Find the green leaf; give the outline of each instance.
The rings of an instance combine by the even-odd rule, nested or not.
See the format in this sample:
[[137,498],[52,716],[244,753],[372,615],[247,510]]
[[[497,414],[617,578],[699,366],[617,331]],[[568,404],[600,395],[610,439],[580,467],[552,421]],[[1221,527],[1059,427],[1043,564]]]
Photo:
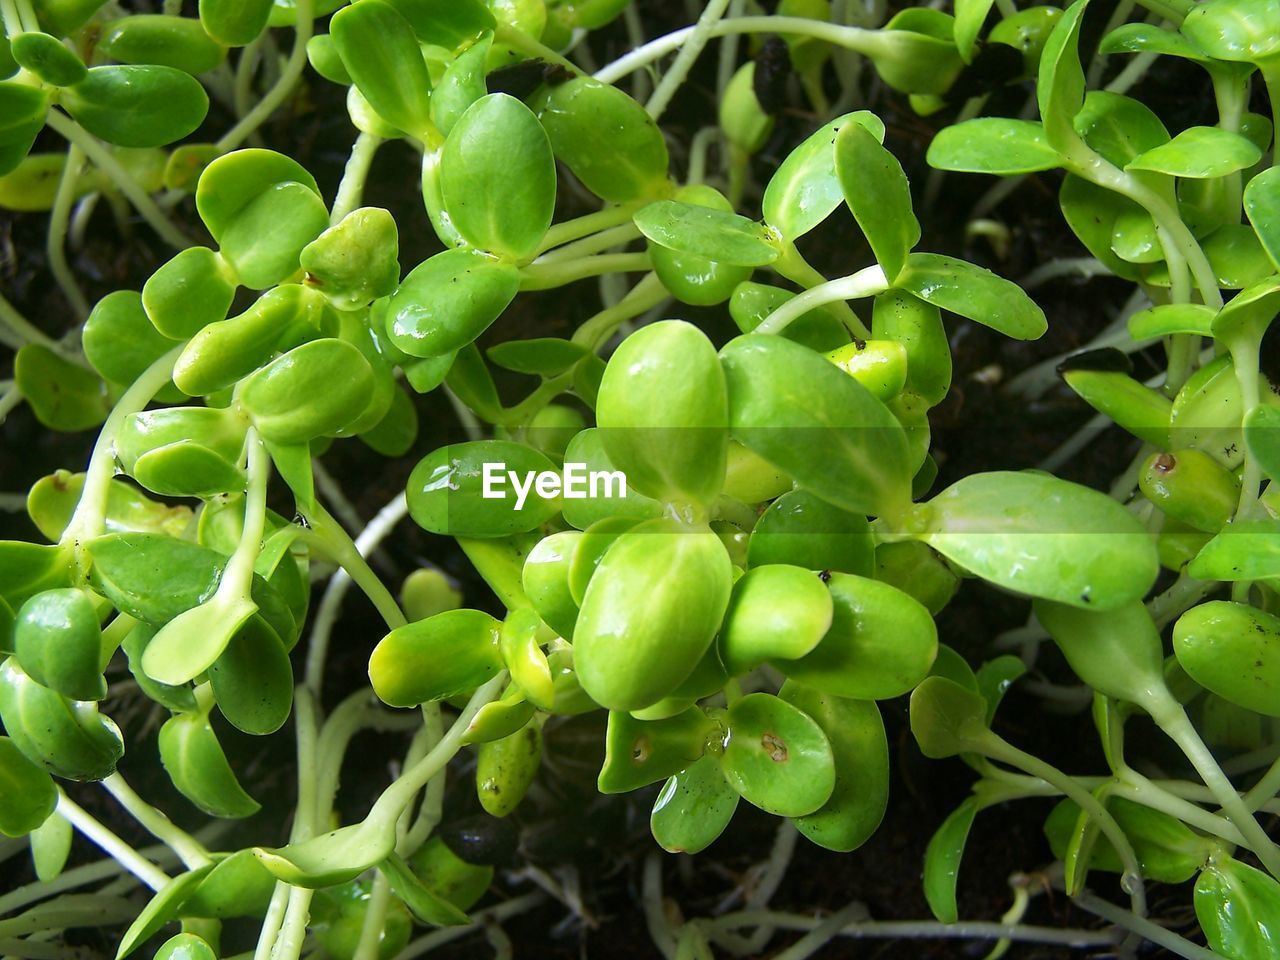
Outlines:
[[441,47],[451,51],[495,28],[495,16],[482,0],[385,0],[392,6],[410,23],[417,38],[425,44]]
[[193,933],[180,933],[167,940],[156,952],[154,960],[217,960],[215,952],[206,940]]
[[712,643],[728,604],[732,581],[731,566],[727,552],[717,536],[704,527],[686,527],[668,519],[647,522],[622,535],[606,553],[589,584],[574,631],[574,665],[583,688],[597,703],[612,710],[637,710],[651,705],[674,691],[693,672]]
[[627,203],[660,196],[668,189],[668,151],[661,131],[642,106],[620,89],[587,77],[578,77],[547,88],[531,102],[555,154],[591,192],[610,203]]
[[836,149],[837,136],[844,127],[854,125],[864,128],[878,143],[882,143],[885,131],[883,123],[870,111],[856,111],[837,118],[822,126],[793,149],[778,167],[766,186],[762,202],[764,220],[785,239],[790,242],[807,233],[827,218],[845,199],[837,172]]
[[93,66],[85,79],[62,92],[60,103],[89,132],[115,145],[127,147],[152,147],[163,146],[186,137],[203,122],[209,106],[208,97],[200,83],[183,71],[160,65]]
[[37,135],[42,130],[49,105],[49,93],[31,86],[12,82],[0,82],[0,162],[0,175],[5,175],[14,170],[27,155]]
[[289,343],[293,335],[321,327],[325,301],[302,284],[288,284],[270,289],[241,313],[225,320],[219,319],[204,326],[193,335],[174,366],[174,382],[188,396],[206,396],[233,386],[269,362],[281,346]]
[[245,46],[258,37],[265,28],[273,7],[270,0],[200,0],[198,9],[200,22],[209,35],[225,46]]
[[858,700],[890,699],[908,692],[927,675],[938,650],[937,630],[927,609],[909,595],[885,583],[849,574],[831,574],[826,584],[834,603],[831,627],[812,651],[799,659],[770,661],[783,675],[826,693]]
[[805,712],[780,698],[764,693],[753,693],[733,701],[726,716],[728,734],[721,760],[721,767],[728,782],[744,799],[767,812],[780,816],[798,817],[816,812],[831,798],[835,784],[835,763],[831,745],[821,727]]
[[1124,507],[1104,494],[1046,475],[1016,472],[994,472],[971,475],[948,488],[929,502],[928,530],[922,537],[930,546],[971,573],[1007,589],[1096,610],[1110,609],[1143,597],[1154,582],[1159,567],[1154,540]]
[[523,340],[512,340],[497,344],[487,350],[486,354],[495,365],[518,372],[545,377],[554,377],[566,372],[590,352],[583,346],[572,341],[559,338],[536,338]]
[[930,759],[940,759],[977,750],[989,732],[986,721],[987,702],[977,693],[945,677],[931,676],[923,680],[912,693],[910,701],[910,722],[911,730],[923,754]]
[[1215,59],[1236,62],[1257,62],[1280,53],[1280,12],[1267,0],[1211,0],[1193,7],[1181,24],[1181,32]]
[[150,321],[143,307],[141,296],[137,291],[120,290],[103,297],[94,307],[83,328],[81,341],[87,360],[105,379],[124,385],[130,385],[159,358],[180,343],[160,333]]
[[486,34],[450,62],[432,92],[430,106],[432,122],[441,133],[447,136],[466,109],[488,94],[485,81],[486,67],[493,39],[491,34]]
[[1249,181],[1244,190],[1244,208],[1247,216],[1272,263],[1280,269],[1280,169],[1273,167],[1260,173]]
[[729,393],[730,425],[734,438],[794,478],[800,486],[836,506],[855,514],[894,516],[905,509],[910,493],[910,469],[905,433],[890,411],[867,390],[820,355],[783,338],[752,334],[738,337],[720,351]]
[[1167,143],[1146,151],[1128,162],[1124,169],[1155,172],[1173,176],[1203,179],[1219,177],[1247,168],[1258,162],[1262,152],[1250,141],[1241,135],[1215,127],[1198,126],[1185,129]]
[[1178,334],[1193,334],[1199,336],[1212,336],[1212,320],[1217,312],[1204,304],[1163,304],[1140,311],[1132,315],[1128,322],[1130,337],[1136,341]]
[[1173,646],[1179,664],[1201,686],[1231,702],[1267,716],[1280,716],[1280,704],[1276,695],[1280,690],[1280,666],[1275,655],[1280,649],[1280,618],[1242,603],[1226,601],[1207,601],[1191,608],[1176,621],[1173,633]]
[[879,708],[873,703],[832,696],[788,680],[778,693],[781,699],[798,708],[817,723],[829,741],[835,766],[835,783],[831,797],[816,812],[795,819],[796,828],[811,841],[827,849],[848,853],[860,846],[876,831],[887,808],[889,789],[889,763],[888,744]]
[[465,913],[445,898],[435,893],[423,884],[398,855],[393,854],[377,866],[387,881],[392,893],[404,903],[419,922],[437,927],[464,926],[471,922]]
[[101,780],[112,774],[124,752],[124,744],[119,730],[112,720],[99,712],[95,703],[70,700],[38,684],[24,673],[14,658],[7,658],[0,666],[0,716],[8,736],[16,747],[29,759],[53,774],[64,779],[83,781]]
[[330,21],[330,31],[343,62],[355,85],[380,117],[395,127],[421,140],[429,139],[432,130],[429,100],[431,85],[424,59],[410,25],[394,6],[377,0],[363,0],[340,10]]
[[208,677],[219,709],[233,726],[251,735],[268,735],[283,726],[291,711],[293,691],[293,675],[287,651],[282,640],[260,616],[253,616],[234,634],[224,650],[208,669]]
[[394,852],[395,840],[394,821],[370,819],[283,848],[271,849],[256,847],[252,851],[274,876],[296,886],[319,889],[348,882],[379,863]]
[[264,915],[277,882],[251,850],[245,849],[217,861],[212,871],[205,875],[182,907],[184,916],[209,919],[217,919]]
[[[543,749],[542,735],[538,724],[530,724],[504,737],[482,743],[478,748],[475,781],[478,798],[485,812],[495,817],[505,817],[514,811],[524,797],[540,766]],[[550,674],[546,672],[547,696],[543,707],[549,709],[553,702]],[[541,624],[537,617],[531,614],[535,628]],[[542,657],[542,667],[546,670],[546,659]],[[508,668],[513,660],[507,658]]]
[[1037,100],[1048,144],[1061,152],[1070,149],[1076,138],[1072,120],[1084,105],[1086,85],[1078,50],[1080,28],[1086,10],[1087,0],[1076,0],[1065,12],[1052,31],[1041,54],[1036,89]]
[[666,852],[693,854],[701,852],[723,833],[737,808],[739,795],[726,781],[717,755],[708,754],[668,779],[655,801],[650,818],[650,828],[655,840]]
[[22,837],[37,829],[52,815],[57,804],[57,791],[49,774],[26,757],[9,737],[0,736],[0,832],[9,837]]
[[237,819],[251,816],[260,809],[260,804],[244,791],[231,768],[207,716],[201,713],[175,714],[161,727],[158,743],[161,761],[173,784],[184,797],[210,816]]
[[1073,120],[1074,129],[1089,147],[1117,166],[1123,167],[1139,155],[1168,143],[1170,136],[1162,121],[1150,108],[1138,100],[1108,91],[1089,91],[1085,98],[1083,107]]
[[160,931],[165,925],[178,919],[180,909],[201,881],[212,869],[212,864],[183,873],[172,879],[155,894],[123,935],[117,949],[116,960],[122,960]]
[[848,123],[837,136],[835,146],[835,166],[845,200],[868,241],[890,284],[899,275],[910,251],[920,239],[920,227],[913,212],[909,184],[896,158],[882,146],[873,133],[860,124]]
[[[659,245],[650,243],[647,248],[654,271],[663,284],[680,302],[702,306],[712,306],[728,300],[738,285],[748,279],[752,272],[751,267],[720,263],[695,256],[680,253]],[[692,184],[680,188],[674,196],[674,200],[732,213],[732,205],[720,192],[704,184]]]
[[194,713],[198,708],[192,689],[187,685],[172,686],[153,680],[142,670],[141,663],[147,646],[158,631],[156,627],[146,623],[138,623],[129,631],[121,645],[126,654],[129,670],[144,694],[151,699],[172,711]]
[[201,173],[196,192],[196,206],[200,217],[217,242],[234,223],[237,216],[257,198],[279,184],[288,183],[302,183],[319,196],[319,190],[313,177],[298,163],[285,155],[265,149],[243,149],[217,157]]
[[491,94],[471,105],[456,123],[445,142],[440,160],[440,181],[444,207],[458,232],[471,245],[513,261],[525,261],[533,256],[551,224],[556,194],[555,166],[550,143],[535,115],[520,101],[505,94]]
[[877,296],[873,308],[872,332],[873,338],[896,341],[904,348],[907,360],[906,388],[919,395],[930,407],[946,397],[952,379],[952,360],[950,346],[938,307],[902,290],[891,289]]
[[110,403],[105,384],[95,373],[68,360],[43,344],[28,343],[18,350],[14,363],[14,382],[41,423],[55,431],[76,432],[89,429],[102,423],[109,411]]
[[732,675],[743,674],[770,659],[794,660],[806,655],[816,647],[832,625],[833,601],[823,581],[814,572],[795,566],[772,564],[754,567],[736,582],[719,637],[719,651],[726,670]]
[[32,31],[17,34],[11,41],[11,55],[18,65],[34,74],[45,83],[58,87],[69,87],[87,78],[87,70],[80,57],[54,37],[46,33]]
[[895,281],[897,286],[938,307],[987,326],[1015,339],[1026,340],[1037,339],[1045,333],[1048,325],[1043,311],[1015,284],[987,270],[962,260],[929,253],[912,253],[907,256],[905,268]]
[[51,883],[61,875],[68,859],[74,837],[74,831],[69,821],[55,812],[46,818],[41,825],[34,829],[28,836],[33,864],[37,879],[44,883]]
[[224,46],[211,37],[200,20],[175,15],[134,13],[109,22],[103,26],[97,49],[112,59],[129,64],[156,64],[176,68],[194,76],[214,69],[226,59],[227,52]]
[[[225,555],[197,544],[167,536],[145,533],[119,533],[97,538],[89,543],[87,549],[93,561],[91,580],[93,587],[123,613],[156,626],[163,625],[202,602],[213,594],[227,559]],[[292,619],[287,607],[277,591],[261,577],[255,576],[252,591],[265,619],[279,635],[293,635]]]
[[644,236],[655,243],[681,253],[693,255],[720,263],[747,266],[762,266],[773,262],[781,253],[769,227],[733,213],[676,201],[663,200],[645,206],[634,215],[634,222]]
[[196,246],[181,251],[152,274],[144,284],[141,296],[142,306],[155,329],[166,338],[184,340],[194,336],[207,326],[225,319],[234,299],[238,280],[230,265],[220,254],[205,247]]
[[957,0],[955,7],[954,39],[960,56],[967,63],[972,62],[977,46],[977,40],[995,0]]
[[1080,368],[1064,371],[1063,378],[1069,387],[1091,406],[1108,417],[1125,430],[1161,449],[1168,449],[1170,445],[1169,424],[1173,403],[1164,395],[1122,372]]
[[1152,23],[1127,23],[1111,31],[1102,38],[1099,47],[1099,53],[1106,55],[1117,53],[1144,53],[1149,52],[1207,63],[1209,59],[1204,51],[1179,34]]
[[391,341],[400,349],[411,356],[432,358],[452,354],[473,341],[491,325],[514,298],[519,288],[520,277],[516,268],[472,250],[459,249],[445,251],[429,258],[409,273],[391,298],[387,311],[386,328]]
[[778,498],[761,515],[752,531],[748,546],[748,565],[753,568],[768,564],[789,564],[815,571],[831,571],[870,576],[874,568],[874,542],[869,524],[864,516],[843,511],[805,491],[791,491]]
[[1194,894],[1194,905],[1196,916],[1211,948],[1219,954],[1232,960],[1267,960],[1274,955],[1280,940],[1280,885],[1276,880],[1256,869],[1229,857],[1223,857],[1209,863],[1197,879]]
[[410,858],[410,866],[414,873],[428,889],[461,910],[467,910],[486,893],[494,877],[494,868],[490,865],[472,864],[460,858],[450,850],[444,839],[437,834]]
[[642,720],[621,711],[609,711],[605,744],[605,759],[596,785],[601,793],[612,794],[631,791],[676,774],[688,768],[704,755],[709,741],[722,733],[718,725],[696,706],[691,706],[673,715],[656,720]]
[[334,337],[307,342],[279,357],[242,382],[240,396],[241,405],[265,440],[281,444],[304,443],[321,436],[339,432],[357,417],[369,401],[373,387],[371,367],[357,348]]
[[543,621],[561,637],[572,639],[578,615],[578,607],[569,585],[569,572],[578,546],[583,537],[581,532],[573,530],[555,533],[540,540],[525,560],[522,573],[522,586],[529,600]]
[[[419,461],[410,476],[407,486],[410,515],[418,525],[431,532],[455,536],[494,538],[536,529],[559,511],[559,496],[542,496],[535,487],[526,487],[523,498],[515,489],[515,481],[523,484],[534,474],[557,473],[555,467],[545,455],[526,445],[504,440],[466,442],[441,447]],[[485,464],[496,465],[489,468],[490,480],[485,479]],[[494,496],[484,496],[487,487]]]
[[369,674],[375,691],[382,700],[392,706],[408,707],[469,692],[495,676],[504,667],[499,646],[500,624],[489,615],[476,610],[458,609],[394,629],[375,646],[369,662]]
[[1250,455],[1266,475],[1274,481],[1280,478],[1280,410],[1270,405],[1258,405],[1246,416],[1243,426],[1245,439]]
[[994,117],[972,119],[945,127],[936,134],[928,149],[927,162],[936,169],[1009,176],[1058,168],[1062,163],[1061,156],[1047,141],[1043,127],[1038,122]]
[[25,673],[36,682],[74,700],[95,701],[106,698],[107,687],[103,671],[102,637],[97,610],[89,595],[78,589],[46,590],[28,599],[18,611],[14,631],[14,655]]
[[1010,654],[1004,654],[986,662],[976,672],[976,679],[980,693],[988,703],[987,724],[991,723],[997,709],[1005,694],[1015,681],[1026,673],[1027,669],[1021,658]]
[[980,808],[978,798],[971,796],[961,803],[944,821],[930,839],[925,853],[923,873],[923,886],[926,899],[934,916],[943,923],[955,923],[958,919],[956,892],[961,861],[970,830]]
[[647,325],[626,338],[609,361],[598,393],[597,412],[600,435],[610,460],[625,473],[628,487],[661,501],[710,504],[723,484],[728,436],[728,415],[725,377],[712,342],[696,327],[684,321],[670,320]]
[[18,606],[33,594],[45,589],[68,586],[70,582],[70,565],[73,559],[69,551],[57,545],[42,545],[22,541],[0,540],[0,596],[12,607]]
[[1099,694],[1154,710],[1163,705],[1165,697],[1163,649],[1158,630],[1144,605],[1138,600],[1107,610],[1091,611],[1038,599],[1034,606],[1036,617],[1054,639],[1074,672]]
[[[283,281],[298,271],[301,253],[328,227],[328,212],[323,202],[308,185],[294,182],[277,184],[255,198],[242,208],[221,236],[221,254],[231,266],[240,282],[251,289],[265,289]],[[383,277],[381,285],[390,286],[389,282]]]

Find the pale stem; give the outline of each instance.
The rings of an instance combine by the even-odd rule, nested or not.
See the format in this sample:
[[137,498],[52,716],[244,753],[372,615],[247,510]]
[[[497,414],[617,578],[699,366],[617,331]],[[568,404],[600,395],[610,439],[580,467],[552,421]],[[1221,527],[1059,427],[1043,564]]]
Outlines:
[[1014,746],[996,735],[992,734],[984,740],[982,752],[991,758],[1019,768],[1053,785],[1072,800],[1094,820],[1115,849],[1124,867],[1123,888],[1129,893],[1134,912],[1140,915],[1146,914],[1146,899],[1140,864],[1127,836],[1104,806],[1086,789],[1082,787],[1072,778],[1046,762]]
[[394,597],[370,567],[364,557],[364,552],[370,551],[407,513],[407,502],[403,492],[391,501],[374,518],[354,543],[337,521],[318,503],[314,514],[307,517],[312,534],[324,548],[328,550],[373,603],[389,628],[393,629],[407,622]]
[[634,213],[646,204],[643,200],[630,203],[607,207],[595,213],[588,214],[552,225],[547,232],[537,250],[539,254],[572,241],[580,239],[609,228],[630,222]]
[[1176,704],[1170,706],[1162,716],[1152,716],[1157,724],[1177,745],[1188,758],[1225,813],[1244,836],[1250,849],[1256,854],[1273,877],[1280,877],[1280,852],[1257,821],[1198,734],[1181,706]]
[[181,859],[188,869],[194,869],[212,862],[205,847],[193,837],[176,825],[162,812],[141,798],[117,772],[102,780],[102,785],[116,800],[142,827],[167,846]]
[[179,251],[191,245],[191,240],[171,222],[153,199],[131,175],[107,148],[70,117],[56,109],[48,110],[45,122],[50,128],[81,149],[91,162],[103,172],[129,201],[148,224],[167,243]]
[[532,264],[541,265],[575,260],[625,244],[642,236],[639,230],[633,223],[625,223],[618,226],[607,229],[550,251],[538,257]]
[[[1118,939],[1113,934],[1104,930],[1067,930],[1049,927],[980,921],[972,921],[949,924],[928,920],[904,921],[862,921],[849,924],[839,931],[838,936],[853,938],[969,939],[997,940],[1002,938],[1016,941],[1084,947],[1114,945]],[[705,922],[716,931],[767,923],[780,929],[795,930],[810,930],[822,923],[822,919],[780,911],[760,910],[744,910],[714,918]]]
[[240,539],[222,574],[216,594],[229,599],[249,597],[254,573],[254,566],[261,549],[266,517],[266,492],[271,473],[270,461],[255,428],[250,427],[246,434],[247,462],[247,485],[244,520]]
[[283,881],[277,881],[261,929],[252,960],[270,960],[280,933],[290,899],[290,893],[294,888]]
[[[766,33],[813,37],[843,48],[870,56],[885,50],[893,42],[876,31],[796,17],[764,16],[749,16],[720,21],[709,31],[712,37],[721,37],[736,34]],[[610,84],[682,47],[698,28],[691,26],[670,33],[641,45],[625,56],[607,65],[595,73],[595,79]]]
[[535,891],[471,914],[473,923],[468,926],[449,927],[436,930],[410,943],[398,956],[398,960],[413,960],[428,953],[438,947],[455,940],[475,933],[489,923],[500,922],[528,911],[546,901],[546,896],[540,891]]
[[369,898],[366,902],[366,911],[358,942],[351,960],[377,960],[379,948],[385,923],[387,909],[390,905],[391,893],[385,874],[379,871],[375,876]]
[[335,197],[330,220],[331,224],[336,224],[361,204],[363,192],[374,157],[384,141],[377,135],[361,131],[353,146]]
[[645,106],[646,111],[655,122],[659,120],[679,88],[685,81],[696,60],[712,37],[715,26],[723,18],[730,0],[708,0],[686,43],[682,44],[674,61]]
[[573,342],[584,345],[593,351],[598,350],[621,325],[663,302],[669,297],[669,293],[655,274],[651,273],[642,278],[615,306],[605,308],[583,323],[572,335]]
[[374,803],[367,820],[383,819],[392,822],[411,803],[413,798],[448,762],[462,746],[461,740],[475,715],[482,707],[498,696],[507,680],[507,674],[504,670],[476,690],[461,713],[437,744],[423,759],[403,773]]
[[874,296],[885,291],[889,285],[881,268],[877,263],[850,275],[825,282],[810,288],[783,304],[760,323],[753,332],[761,334],[779,334],[792,322],[812,310],[834,302],[840,302]]
[[57,352],[63,352],[62,345],[30,322],[0,293],[0,331],[9,331],[0,335],[15,351],[28,342],[37,343]]
[[1177,934],[1161,926],[1087,893],[1080,893],[1073,900],[1078,906],[1138,935],[1151,942],[1189,960],[1222,960],[1221,956],[1212,950],[1194,944]]
[[144,409],[158,391],[171,380],[173,367],[184,346],[178,346],[154,362],[121,396],[102,427],[94,446],[87,470],[80,501],[59,542],[63,545],[76,545],[98,536],[103,530],[109,487],[114,471],[114,449],[115,439],[128,416]]
[[107,853],[124,868],[152,890],[159,890],[171,881],[167,875],[84,810],[59,789],[57,811],[88,839]]
[[309,907],[315,892],[312,888],[290,887],[284,920],[281,925],[279,937],[275,940],[271,954],[272,960],[297,960],[301,953],[306,935],[307,925],[310,918]]
[[545,264],[531,264],[520,269],[520,290],[525,291],[537,291],[555,288],[583,279],[609,273],[642,272],[650,269],[650,261],[647,252],[603,254],[584,257],[575,260]]
[[66,239],[71,210],[76,198],[76,188],[84,165],[84,153],[74,142],[68,146],[66,158],[51,209],[46,240],[46,253],[51,273],[78,318],[82,321],[89,313],[88,302],[67,260],[66,253]]
[[257,103],[234,127],[218,140],[216,145],[220,152],[228,152],[237,146],[269,117],[293,91],[307,63],[306,47],[313,30],[313,0],[296,0],[294,5],[295,23],[295,39],[288,60],[275,84],[261,98]]

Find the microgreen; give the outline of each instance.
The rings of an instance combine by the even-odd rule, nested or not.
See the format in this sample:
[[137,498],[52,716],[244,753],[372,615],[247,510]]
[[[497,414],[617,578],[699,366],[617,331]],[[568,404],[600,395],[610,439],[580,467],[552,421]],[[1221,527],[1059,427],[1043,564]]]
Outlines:
[[[1229,958],[1268,957],[1280,935],[1280,852],[1254,816],[1274,802],[1279,766],[1238,785],[1213,753],[1244,738],[1271,763],[1276,688],[1280,396],[1262,371],[1263,344],[1280,304],[1280,196],[1271,123],[1252,112],[1254,75],[1275,96],[1280,63],[1274,7],[1263,0],[1141,0],[1162,22],[1111,23],[1094,64],[1080,57],[1087,0],[1061,10],[976,0],[900,10],[887,24],[840,25],[824,0],[785,0],[769,17],[713,0],[692,29],[648,42],[597,70],[593,31],[624,15],[632,33],[646,22],[625,0],[255,0],[124,15],[90,0],[0,1],[0,205],[49,220],[49,264],[75,320],[33,324],[0,298],[0,340],[15,351],[0,421],[22,402],[48,431],[98,431],[87,464],[69,463],[18,498],[45,543],[0,540],[0,833],[28,840],[43,897],[108,874],[62,872],[78,830],[155,895],[123,914],[119,952],[203,960],[218,957],[223,918],[261,923],[256,955],[291,960],[316,947],[339,960],[399,956],[421,926],[497,928],[519,898],[473,912],[491,884],[529,877],[579,911],[577,888],[539,867],[501,877],[481,834],[533,821],[559,793],[576,730],[603,742],[597,791],[620,795],[661,783],[648,822],[660,849],[696,855],[724,836],[743,802],[786,822],[774,858],[797,836],[833,852],[858,849],[890,810],[892,700],[910,696],[910,731],[926,758],[960,757],[979,778],[927,845],[923,891],[938,921],[960,923],[960,865],[976,817],[996,804],[1060,795],[1044,825],[1068,897],[1188,957],[1204,952],[1148,919],[1143,881],[1194,882],[1193,907],[1212,949]],[[933,446],[933,429],[965,403],[951,350],[982,324],[984,343],[1040,339],[1051,318],[1015,281],[954,254],[930,228],[934,205],[967,202],[944,172],[1020,177],[1061,170],[1058,207],[1092,270],[1132,287],[1129,310],[1060,371],[1067,390],[1129,444],[1108,493],[1054,475],[1087,438],[1036,468],[964,472]],[[1100,741],[1102,776],[1068,775],[1005,739],[999,707],[1024,672],[1057,670],[1049,644],[1078,679]],[[122,225],[133,209],[172,250],[130,289],[100,292],[64,252],[101,197]],[[674,920],[649,867],[643,884],[650,925],[665,956],[761,953],[778,925],[749,892],[749,939],[716,919]],[[309,63],[315,103],[345,103],[353,144],[337,189],[303,163],[299,85]],[[961,592],[999,591],[1029,616],[1009,655],[944,633],[963,617],[934,618]],[[1163,56],[1205,72],[1215,107],[1174,128],[1133,82]],[[334,474],[354,437],[404,490],[363,528]],[[372,775],[362,819],[337,797],[354,736],[407,733],[405,756]],[[420,173],[421,207],[362,205],[379,149],[395,139]],[[857,102],[861,59],[890,92],[870,105],[934,116],[925,178],[907,137]],[[723,51],[695,136],[662,118],[708,43]],[[138,852],[76,802],[98,782],[175,856]],[[291,812],[243,746],[291,727],[299,785]],[[1185,758],[1185,769],[1155,780],[1125,722],[1145,714]],[[484,825],[465,847],[447,780],[470,775]],[[150,763],[173,784],[163,812],[133,792],[119,770]],[[0,942],[53,956],[31,914],[0,920]],[[828,235],[847,237],[848,274],[829,278],[805,258]],[[338,704],[328,669],[338,642],[368,663]],[[194,813],[241,822],[211,850],[182,827]],[[1021,116],[984,116],[978,82],[1027,98]],[[376,560],[365,559],[404,517],[431,536]],[[560,298],[524,339],[510,337],[518,313],[549,291]],[[1091,872],[1120,874],[1128,911],[1087,892]],[[373,604],[383,626],[338,619],[352,584]],[[797,75],[806,110],[778,109],[789,94],[778,57]],[[679,49],[648,97],[636,71]],[[278,107],[287,152],[255,145]],[[740,63],[737,35],[780,35]],[[599,280],[601,309],[577,310],[584,280]],[[1012,380],[1038,396],[1046,365]],[[621,483],[574,491],[575,471]],[[815,950],[848,920],[801,941]],[[1076,698],[1039,677],[1026,688]],[[1130,62],[1104,90],[1103,68]],[[91,905],[120,908],[108,887]]]

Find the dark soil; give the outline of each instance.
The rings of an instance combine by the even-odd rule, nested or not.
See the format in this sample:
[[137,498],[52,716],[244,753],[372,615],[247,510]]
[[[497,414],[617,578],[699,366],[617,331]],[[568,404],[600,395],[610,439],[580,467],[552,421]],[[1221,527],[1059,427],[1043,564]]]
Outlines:
[[[581,923],[554,901],[505,925],[521,958],[655,958],[639,905],[640,869],[652,846],[647,816],[656,788],[602,799],[593,788],[602,748],[603,719],[591,716],[548,725],[549,766],[515,820],[507,864],[515,869],[531,862],[553,874],[577,871],[589,917]],[[934,454],[942,467],[937,488],[974,471],[1032,467],[1089,417],[1087,409],[1064,388],[1028,404],[1001,391],[1002,382],[1035,362],[1081,346],[1107,322],[1129,292],[1126,282],[1096,279],[1051,282],[1033,294],[1049,316],[1049,333],[1038,342],[1016,343],[972,323],[949,319],[956,367],[952,396],[933,413]],[[883,826],[859,852],[837,856],[802,841],[773,906],[811,915],[861,899],[876,919],[918,919],[930,916],[919,885],[923,850],[934,829],[966,794],[974,774],[960,763],[922,760],[907,729],[905,699],[882,704],[894,759],[891,803]],[[1051,258],[1084,253],[1062,223],[1056,204],[1057,176],[1032,176],[990,215],[1011,233],[1003,258],[986,240],[965,241],[964,230],[972,204],[994,180],[949,175],[934,207],[918,209],[927,249],[964,256],[1015,279]],[[994,921],[1010,906],[1009,876],[1044,869],[1053,859],[1040,829],[1049,801],[1026,801],[985,811],[973,827],[960,883],[961,917]],[[666,892],[687,916],[706,915],[770,850],[777,821],[743,804],[726,835],[697,858],[665,858]],[[334,86],[314,81],[263,133],[264,143],[291,153],[315,174],[326,196],[332,196],[353,134]],[[389,463],[356,442],[336,444],[323,459],[366,519],[399,490],[417,458],[452,437],[453,414],[437,395],[418,399],[424,429],[411,455]],[[36,323],[55,335],[73,325],[72,313],[49,279],[43,252],[43,217],[0,215],[0,288]],[[1009,740],[1075,774],[1105,770],[1088,713],[1059,714],[1015,688],[1002,708],[998,729]],[[116,288],[137,287],[168,254],[143,226],[121,239],[106,211],[98,211],[73,265],[91,301]],[[226,846],[277,840],[292,799],[292,741],[288,733],[263,741],[227,734],[228,750],[254,795],[277,798],[254,822],[231,827]],[[21,408],[0,427],[0,473],[5,491],[17,491],[59,466],[82,469],[93,434],[52,435]],[[406,270],[438,249],[422,210],[413,151],[393,143],[378,155],[364,202],[391,209],[401,227],[401,262]],[[971,582],[939,618],[941,638],[976,664],[991,655],[994,636],[1026,620],[1027,604]],[[594,284],[584,281],[567,297],[560,292],[520,297],[485,340],[562,335],[598,308]],[[493,602],[453,543],[405,523],[377,561],[392,582],[426,561],[442,566],[462,583],[471,606]],[[365,681],[366,657],[382,628],[363,600],[352,597],[335,640],[324,699],[330,705]],[[887,141],[920,191],[929,176],[923,154],[934,131],[954,117],[953,109],[923,120],[894,92],[881,87],[870,104],[889,126]],[[363,735],[349,754],[341,802],[345,822],[358,818],[388,780],[388,766],[404,749],[400,737]],[[1195,69],[1162,62],[1138,92],[1174,127],[1204,121],[1214,104]],[[131,735],[123,772],[178,821],[198,822],[155,765],[154,722],[143,739],[134,724],[124,725]],[[991,944],[959,941],[843,942],[826,946],[817,956],[867,958],[982,957]],[[837,216],[803,243],[806,255],[829,276],[869,263],[871,254],[846,218]],[[1112,430],[1066,467],[1066,476],[1103,488],[1134,452],[1126,437]],[[713,87],[706,58],[663,122],[678,144],[713,113]],[[758,184],[814,122],[794,96],[754,168]],[[1048,925],[1094,926],[1059,894],[1036,897],[1025,920]],[[641,3],[647,36],[684,25],[683,4],[669,0]],[[130,841],[148,841],[96,791],[84,789],[72,793]],[[478,811],[465,766],[452,779],[446,811],[454,822]],[[1182,917],[1192,932],[1188,890],[1156,890],[1152,894],[1156,915]],[[674,309],[722,341],[735,332],[725,310]],[[601,63],[627,47],[625,32],[616,24],[592,39]],[[1029,91],[1019,86],[996,91],[988,112],[1018,111]],[[1078,955],[1062,948],[1015,945],[1009,956],[1041,960]],[[23,516],[0,514],[0,536],[37,538]],[[1047,656],[1039,669],[1056,682],[1075,682],[1063,666]],[[480,948],[473,939],[440,951],[441,957],[473,957]],[[83,943],[110,953],[114,946],[100,931],[77,933]],[[530,890],[526,883],[497,883],[490,901]],[[1089,17],[1095,36],[1112,4],[1096,3]],[[227,956],[247,946],[235,942],[252,932],[228,929]],[[577,214],[575,193],[565,190],[560,215]],[[1103,894],[1118,895],[1108,877],[1094,877]],[[180,212],[185,222],[197,222],[189,201]],[[10,357],[0,358],[0,377],[8,375]],[[120,720],[125,704],[107,704]]]

